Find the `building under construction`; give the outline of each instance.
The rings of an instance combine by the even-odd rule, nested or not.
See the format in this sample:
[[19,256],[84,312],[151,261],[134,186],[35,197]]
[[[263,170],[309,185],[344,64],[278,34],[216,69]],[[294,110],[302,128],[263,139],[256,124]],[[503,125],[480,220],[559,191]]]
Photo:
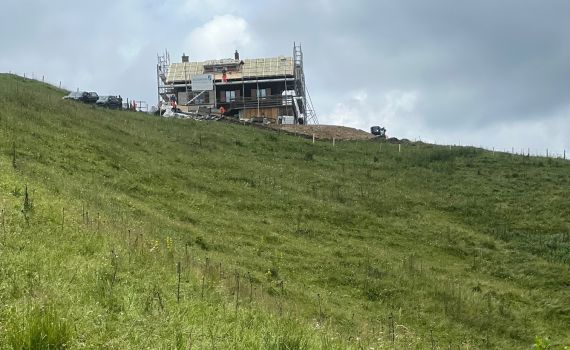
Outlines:
[[158,56],[157,73],[158,95],[159,105],[172,105],[174,101],[182,112],[194,112],[207,113],[214,111],[243,120],[287,124],[319,124],[306,86],[303,65],[303,54],[301,45],[294,44],[292,57],[283,56],[267,58],[240,59],[240,54],[236,51],[233,58],[212,60],[201,62],[190,62],[189,56],[183,55],[180,62],[175,63],[171,62],[168,52]]

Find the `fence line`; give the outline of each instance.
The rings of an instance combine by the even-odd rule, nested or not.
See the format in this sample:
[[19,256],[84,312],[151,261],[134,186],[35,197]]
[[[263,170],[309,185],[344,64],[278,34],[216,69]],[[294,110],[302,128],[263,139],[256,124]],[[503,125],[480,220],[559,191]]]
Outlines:
[[[57,81],[58,82],[51,81],[44,75],[36,75],[35,71],[31,75],[27,73],[23,73],[23,76],[15,72],[9,71],[8,74],[14,75],[25,79],[32,80],[48,84],[56,88],[63,89],[70,91],[79,91],[79,88],[75,89],[70,89],[65,87],[61,80]],[[149,112],[149,104],[145,101],[140,100],[138,99],[134,99],[124,98],[125,101],[136,102],[136,110],[140,112]],[[126,103],[123,103],[123,109],[130,109],[130,106],[126,106]]]
[[511,147],[511,148],[476,145],[462,144],[460,141],[456,144],[441,144],[436,141],[430,141],[418,139],[415,139],[414,142],[422,142],[439,146],[452,148],[455,147],[471,147],[480,149],[495,153],[498,153],[531,157],[539,157],[557,159],[570,160],[570,153],[567,153],[566,149],[553,150],[552,148],[520,147]]
[[[441,144],[436,141],[429,142],[426,140],[422,141],[421,139],[414,139],[414,142],[424,142],[439,146],[452,147],[472,147],[481,149],[496,153],[500,153],[524,156],[533,157],[540,157],[569,160],[570,154],[567,154],[566,149],[554,151],[550,148],[538,149],[539,148],[521,147],[501,148],[489,146],[462,144],[460,140],[457,144]],[[15,72],[9,71],[8,74],[12,74],[23,78],[46,83],[53,86],[65,89],[65,85],[63,85],[61,80],[56,83],[47,79],[45,75],[41,75],[41,81],[39,75],[36,76],[36,72],[32,72],[31,76],[26,73],[22,76]],[[138,111],[144,111],[148,112],[148,103],[134,99],[123,99],[126,101],[136,101]]]

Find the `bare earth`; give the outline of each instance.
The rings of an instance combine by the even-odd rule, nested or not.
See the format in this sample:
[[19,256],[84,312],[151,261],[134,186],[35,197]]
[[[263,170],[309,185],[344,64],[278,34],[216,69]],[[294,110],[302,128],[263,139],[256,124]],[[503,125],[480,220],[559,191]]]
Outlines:
[[292,133],[304,135],[310,137],[314,134],[316,139],[326,139],[347,140],[367,140],[375,137],[374,135],[362,130],[342,126],[330,125],[271,125],[272,128]]

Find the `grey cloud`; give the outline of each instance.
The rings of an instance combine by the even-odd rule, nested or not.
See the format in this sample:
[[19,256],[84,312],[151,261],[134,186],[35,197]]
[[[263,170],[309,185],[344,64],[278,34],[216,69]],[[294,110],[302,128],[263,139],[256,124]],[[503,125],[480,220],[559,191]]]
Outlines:
[[[534,1],[486,1],[470,2],[417,0],[396,2],[380,1],[364,1],[336,4],[330,11],[323,11],[317,2],[305,3],[299,1],[281,5],[268,5],[268,11],[253,21],[256,32],[264,33],[266,42],[280,42],[289,37],[301,38],[305,44],[310,85],[318,97],[317,108],[326,116],[338,100],[350,103],[345,91],[364,89],[376,97],[376,103],[382,104],[382,95],[393,90],[418,91],[420,96],[413,121],[443,132],[464,133],[475,128],[484,128],[509,122],[548,120],[566,109],[570,104],[568,93],[570,86],[570,22],[566,18],[570,10],[570,4],[563,1],[544,2]],[[291,20],[293,13],[304,13],[303,19],[295,22]],[[287,24],[294,25],[292,30],[280,31]]]
[[[182,43],[192,31],[219,15],[233,14],[247,20],[251,44],[239,48],[245,57],[291,54],[293,40],[303,42],[308,83],[314,102],[323,122],[341,119],[351,125],[366,129],[370,123],[387,123],[396,136],[423,136],[441,139],[483,134],[477,131],[509,130],[508,125],[516,125],[511,132],[501,131],[500,136],[507,143],[556,143],[556,147],[570,147],[570,128],[562,128],[570,110],[570,22],[566,18],[570,10],[570,3],[561,0],[545,1],[466,1],[426,0],[381,1],[365,0],[346,2],[328,0],[302,1],[205,2],[199,11],[192,11],[194,0],[99,2],[97,16],[87,10],[88,4],[77,3],[73,6],[61,1],[38,2],[26,0],[9,3],[0,18],[1,40],[0,70],[45,69],[71,82],[72,88],[86,83],[101,89],[113,89],[154,101],[156,52],[166,48],[172,50],[174,60],[185,48]],[[411,109],[390,109],[396,92],[417,96]],[[516,131],[536,126],[540,122],[543,135],[552,132],[553,137],[529,141],[528,136]],[[363,90],[368,98],[354,101],[354,94]],[[341,118],[338,113],[349,113],[351,118]],[[229,57],[234,47],[227,48]],[[33,13],[24,9],[34,7]]]

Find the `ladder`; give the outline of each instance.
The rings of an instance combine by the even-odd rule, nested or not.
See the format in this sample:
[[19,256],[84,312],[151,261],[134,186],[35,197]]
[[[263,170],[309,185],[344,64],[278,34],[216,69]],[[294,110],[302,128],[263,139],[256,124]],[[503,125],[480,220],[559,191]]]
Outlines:
[[167,80],[168,70],[170,66],[170,59],[169,52],[165,50],[164,54],[157,54],[157,78],[158,100],[159,106],[161,102],[169,102],[169,97],[174,91],[171,85],[172,84],[167,84]]
[[162,55],[157,55],[158,62],[157,67],[158,74],[163,83],[166,84],[167,75],[169,66],[170,66],[170,57],[168,51],[164,51],[166,52]]
[[303,97],[303,108],[306,119],[306,124],[313,124],[317,125],[319,124],[316,112],[313,105],[309,92],[306,86],[304,70],[303,65],[303,55],[302,48],[301,44],[294,43],[294,49],[293,53],[294,65],[295,87],[295,91],[297,96]]

